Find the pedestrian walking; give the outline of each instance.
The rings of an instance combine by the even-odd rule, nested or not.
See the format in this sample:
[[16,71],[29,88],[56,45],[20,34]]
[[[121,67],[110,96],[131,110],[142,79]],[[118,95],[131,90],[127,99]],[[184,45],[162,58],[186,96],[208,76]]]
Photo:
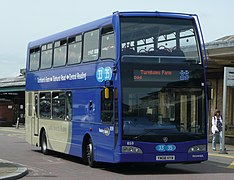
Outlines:
[[219,136],[220,146],[220,152],[222,149],[221,150],[222,146],[222,118],[220,110],[216,109],[216,110],[213,117],[212,118],[212,132],[213,136],[212,143],[212,147],[213,151],[216,151],[216,148],[217,136]]

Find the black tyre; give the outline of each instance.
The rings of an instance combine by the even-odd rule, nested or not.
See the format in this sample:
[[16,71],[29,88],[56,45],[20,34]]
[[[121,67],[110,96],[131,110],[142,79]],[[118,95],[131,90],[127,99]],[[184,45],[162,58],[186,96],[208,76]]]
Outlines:
[[91,139],[89,139],[86,145],[86,157],[88,165],[93,168],[96,167],[96,162],[94,160],[94,151],[93,144]]
[[47,145],[47,139],[45,131],[43,131],[41,137],[41,152],[46,155],[50,153],[49,152]]

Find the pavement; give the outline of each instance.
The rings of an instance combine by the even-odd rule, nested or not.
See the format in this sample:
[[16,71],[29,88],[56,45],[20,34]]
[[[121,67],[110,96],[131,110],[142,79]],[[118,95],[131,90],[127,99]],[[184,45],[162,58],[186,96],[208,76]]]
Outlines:
[[28,170],[25,166],[15,163],[0,159],[0,179],[4,179],[11,180],[19,179],[28,174]]
[[[13,162],[8,161],[6,160],[0,159],[0,180],[4,179],[11,180],[19,179],[28,174],[28,168],[23,165]],[[2,127],[1,126],[0,131],[15,132],[21,133],[25,133],[25,128],[26,127],[22,126],[18,129],[13,127]]]
[[211,143],[208,144],[208,148],[209,156],[208,163],[215,164],[217,166],[233,169],[234,169],[234,145],[225,145],[226,150],[226,154],[222,152],[219,151],[219,146],[218,144],[216,148],[218,151],[214,151],[213,152]]
[[[227,154],[223,154],[218,151],[213,151],[211,145],[211,143],[209,143],[208,146],[209,156],[209,160],[206,162],[221,167],[234,169],[234,145],[225,145]],[[19,179],[28,174],[28,169],[24,165],[18,164],[14,162],[10,162],[2,159],[0,159],[0,179],[4,179],[11,180]],[[16,132],[17,131],[25,131],[25,129],[23,128],[18,129],[12,128],[3,129],[1,128],[0,130],[7,131],[12,131]],[[217,145],[217,149],[219,149],[219,145]]]

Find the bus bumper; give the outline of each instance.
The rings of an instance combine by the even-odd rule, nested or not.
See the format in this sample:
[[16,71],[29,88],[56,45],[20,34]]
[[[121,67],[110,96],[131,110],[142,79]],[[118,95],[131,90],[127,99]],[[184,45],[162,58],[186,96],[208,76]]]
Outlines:
[[148,154],[135,154],[125,153],[115,154],[115,162],[118,163],[141,163],[196,163],[208,160],[208,152],[201,152],[197,153],[166,153]]

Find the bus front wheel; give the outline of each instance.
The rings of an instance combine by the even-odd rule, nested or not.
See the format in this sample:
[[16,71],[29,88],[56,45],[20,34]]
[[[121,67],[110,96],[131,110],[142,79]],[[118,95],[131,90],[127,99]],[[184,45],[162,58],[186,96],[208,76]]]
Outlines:
[[86,147],[86,156],[88,164],[90,167],[96,167],[96,164],[94,160],[94,151],[93,144],[91,139],[89,139],[87,144]]
[[41,152],[46,155],[48,154],[47,140],[45,131],[43,131],[41,137]]

